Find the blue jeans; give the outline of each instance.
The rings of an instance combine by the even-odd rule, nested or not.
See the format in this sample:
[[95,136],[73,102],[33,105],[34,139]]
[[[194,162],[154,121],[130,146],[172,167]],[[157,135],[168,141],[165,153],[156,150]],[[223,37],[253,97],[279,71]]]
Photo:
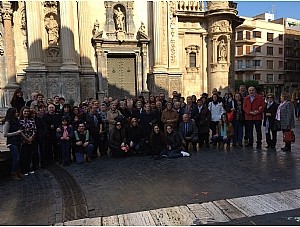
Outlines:
[[76,157],[76,160],[77,164],[82,164],[84,161],[84,154],[88,154],[87,155],[89,158],[92,154],[94,148],[93,144],[88,144],[88,146],[87,147],[82,149],[82,152],[77,152],[75,153]]
[[176,149],[172,149],[174,150],[163,150],[160,155],[162,156],[163,155],[167,155],[168,158],[174,158],[183,157],[183,155],[182,155],[180,150]]
[[60,143],[62,155],[62,161],[63,165],[66,165],[70,163],[71,149],[71,141],[61,140],[60,139]]
[[7,148],[9,148],[12,156],[12,170],[11,170],[12,172],[16,172],[20,170],[20,146],[22,145],[11,145]]
[[231,139],[227,137],[228,138],[224,139],[223,136],[213,136],[212,139],[213,144],[219,143],[220,142],[230,144],[231,140]]
[[243,134],[244,122],[242,121],[233,121],[234,133],[234,143],[242,144],[243,140]]

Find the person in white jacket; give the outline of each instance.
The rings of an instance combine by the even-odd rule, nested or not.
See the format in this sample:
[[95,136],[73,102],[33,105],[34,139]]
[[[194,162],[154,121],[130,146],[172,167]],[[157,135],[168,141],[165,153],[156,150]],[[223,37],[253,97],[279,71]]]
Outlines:
[[210,128],[212,132],[212,135],[215,135],[216,133],[216,128],[218,124],[221,119],[221,115],[226,112],[223,106],[223,103],[218,101],[218,95],[214,94],[212,97],[212,101],[208,104],[208,109],[209,109],[211,113],[211,117]]

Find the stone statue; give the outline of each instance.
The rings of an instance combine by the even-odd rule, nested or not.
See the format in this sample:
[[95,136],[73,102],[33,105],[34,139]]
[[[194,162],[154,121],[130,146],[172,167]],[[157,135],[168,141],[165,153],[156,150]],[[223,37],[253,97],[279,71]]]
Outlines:
[[142,21],[141,24],[141,25],[137,33],[138,38],[141,39],[147,39],[148,37],[147,33],[146,35],[146,30],[145,25]]
[[224,39],[222,39],[219,44],[219,48],[218,55],[219,61],[222,61],[223,62],[227,60],[227,47],[225,41],[224,43]]
[[94,27],[92,32],[93,34],[94,35],[99,33],[99,27],[100,25],[97,19],[94,24]]
[[56,45],[58,44],[59,32],[59,28],[58,24],[53,15],[50,15],[50,17],[46,19],[45,27],[48,33],[48,41],[49,45]]
[[115,18],[116,30],[120,31],[124,31],[125,29],[124,30],[125,18],[124,14],[121,10],[119,6],[118,9],[119,10],[114,10]]

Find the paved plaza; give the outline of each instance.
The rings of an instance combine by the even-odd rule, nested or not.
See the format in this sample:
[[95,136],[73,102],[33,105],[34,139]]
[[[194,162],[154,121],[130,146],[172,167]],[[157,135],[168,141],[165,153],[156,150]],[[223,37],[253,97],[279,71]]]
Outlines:
[[292,145],[292,152],[286,153],[279,150],[283,145],[281,132],[278,133],[278,143],[276,151],[266,150],[264,142],[261,151],[255,148],[233,148],[229,151],[219,148],[201,149],[190,157],[156,160],[149,156],[118,158],[105,157],[82,165],[73,164],[67,167],[53,166],[38,170],[35,174],[29,175],[19,182],[2,179],[0,183],[0,225],[204,225],[300,225],[300,122],[297,120],[296,132],[296,143]]

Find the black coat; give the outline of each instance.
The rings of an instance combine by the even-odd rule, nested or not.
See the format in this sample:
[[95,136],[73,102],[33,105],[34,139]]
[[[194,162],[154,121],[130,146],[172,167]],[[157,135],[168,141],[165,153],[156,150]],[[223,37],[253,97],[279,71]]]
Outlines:
[[[61,115],[56,113],[52,114],[48,113],[47,112],[43,118],[44,122],[46,123],[48,135],[49,135],[56,139],[56,130],[59,126],[61,122]],[[52,127],[51,129],[51,125],[54,125],[53,129]]]
[[48,131],[47,126],[43,118],[39,117],[35,117],[34,119],[36,126],[37,132],[35,136],[35,137],[37,141],[42,141],[40,140],[45,139],[48,134]]
[[[279,104],[274,101],[272,105],[268,108],[267,109],[267,104],[266,104],[263,114],[264,119],[263,122],[263,126],[266,126],[266,121],[268,118],[269,122],[269,128],[272,128],[274,124],[277,111],[277,109],[279,105]],[[272,115],[270,116],[266,116],[266,113],[270,113]]]
[[139,125],[143,128],[144,134],[147,138],[149,138],[151,133],[152,127],[153,124],[158,122],[153,112],[146,113],[145,111],[141,113]]
[[167,133],[166,136],[166,145],[171,146],[171,149],[174,150],[180,151],[182,148],[182,139],[179,133],[175,131],[171,132],[173,133]]
[[11,101],[11,106],[17,109],[17,111],[19,114],[21,109],[24,105],[25,107],[26,102],[25,102],[23,97],[16,97],[16,99]]
[[127,127],[126,133],[126,137],[129,144],[131,141],[135,144],[142,142],[143,138],[144,140],[144,136],[143,129],[139,126],[132,127],[132,126],[128,128]]
[[122,129],[113,128],[109,133],[109,146],[114,149],[120,149],[123,142],[126,143],[126,136],[125,129],[121,128]]
[[157,133],[159,134],[155,133],[151,134],[149,142],[150,150],[150,154],[154,155],[158,155],[162,152],[165,147],[165,137],[163,133],[161,132]]
[[209,131],[209,124],[211,120],[211,113],[210,111],[204,103],[200,112],[200,114],[197,106],[197,114],[194,119],[196,119],[195,120],[198,130],[199,133],[208,133]]

